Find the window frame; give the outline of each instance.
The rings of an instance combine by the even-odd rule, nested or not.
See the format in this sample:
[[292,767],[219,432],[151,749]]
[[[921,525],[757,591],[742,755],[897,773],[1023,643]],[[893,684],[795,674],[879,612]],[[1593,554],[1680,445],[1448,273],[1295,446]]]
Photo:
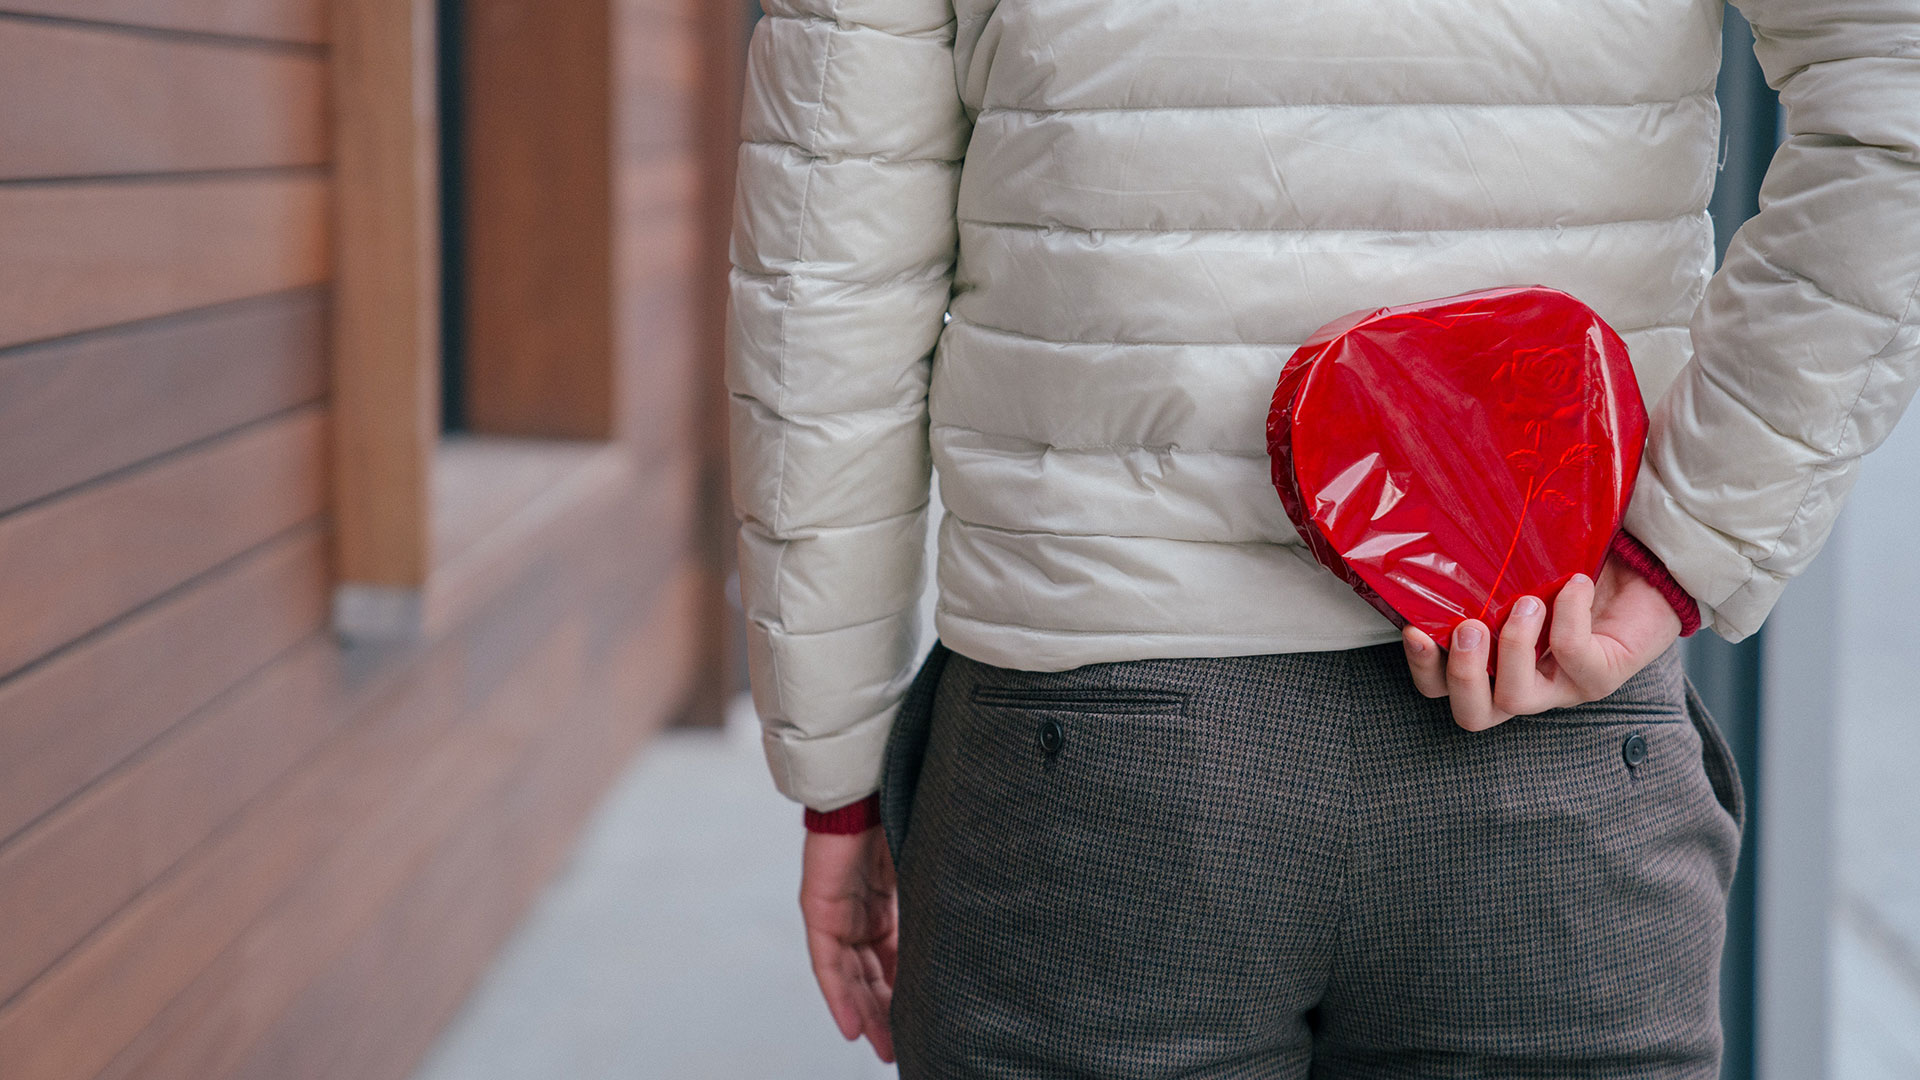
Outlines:
[[[636,478],[632,456],[615,436],[613,388],[614,351],[605,336],[557,359],[496,348],[485,367],[464,370],[463,398],[490,403],[459,432],[442,433],[443,345],[449,337],[471,337],[443,322],[471,304],[448,306],[444,273],[473,271],[470,260],[445,261],[442,214],[453,210],[441,172],[448,145],[472,147],[468,139],[442,142],[441,0],[334,0],[332,57],[335,134],[335,261],[331,370],[335,588],[332,618],[335,633],[349,643],[393,643],[434,637],[487,599],[559,524],[619,496]],[[573,318],[611,325],[611,264],[597,268],[608,286]],[[605,244],[613,226],[605,207],[568,224]],[[605,165],[605,142],[587,139],[569,150]],[[519,73],[538,72],[540,40],[516,59]],[[532,124],[550,101],[503,116],[505,123]],[[572,106],[612,108],[602,84],[596,98]],[[548,247],[564,250],[579,235],[547,237]],[[523,218],[514,221],[522,239],[537,229]],[[564,401],[537,392],[539,386],[561,387]],[[470,239],[470,220],[454,227]]]

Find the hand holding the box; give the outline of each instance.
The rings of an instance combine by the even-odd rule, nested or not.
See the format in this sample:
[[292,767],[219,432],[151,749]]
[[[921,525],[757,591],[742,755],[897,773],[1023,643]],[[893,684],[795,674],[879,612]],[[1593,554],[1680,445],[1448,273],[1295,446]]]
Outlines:
[[[1684,625],[1670,598],[1617,554],[1609,554],[1597,581],[1578,575],[1559,592],[1548,629],[1546,605],[1533,596],[1516,601],[1496,645],[1485,623],[1470,619],[1454,628],[1450,650],[1441,650],[1429,635],[1411,624],[1403,629],[1403,641],[1415,685],[1429,698],[1449,697],[1455,722],[1468,731],[1483,731],[1514,717],[1597,700],[1608,695],[1661,654],[1679,637]],[[1538,640],[1544,630],[1548,636],[1549,650],[1536,661]],[[1488,675],[1494,648],[1499,650],[1497,679]]]

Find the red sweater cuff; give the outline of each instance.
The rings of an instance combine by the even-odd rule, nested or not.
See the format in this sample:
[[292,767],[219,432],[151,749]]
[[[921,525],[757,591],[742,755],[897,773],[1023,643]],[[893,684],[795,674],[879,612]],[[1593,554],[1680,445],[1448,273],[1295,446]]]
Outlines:
[[1659,591],[1673,608],[1681,622],[1681,637],[1689,637],[1701,628],[1701,618],[1697,602],[1678,584],[1659,557],[1624,529],[1615,534],[1610,550],[1629,567],[1637,572]]
[[880,824],[879,797],[877,792],[860,801],[832,811],[822,812],[807,808],[803,816],[805,827],[809,832],[839,835],[849,835],[861,833]]

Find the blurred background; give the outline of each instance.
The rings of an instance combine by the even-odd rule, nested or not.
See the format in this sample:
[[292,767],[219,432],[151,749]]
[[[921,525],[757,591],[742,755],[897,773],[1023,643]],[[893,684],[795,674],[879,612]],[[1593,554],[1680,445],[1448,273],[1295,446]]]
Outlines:
[[[740,75],[756,6],[720,0],[0,0],[0,1077],[10,1080],[109,1078],[801,1078],[893,1075],[836,1034],[812,987],[795,908],[800,821],[765,778],[739,658],[720,354]],[[1920,559],[1920,421],[1909,420],[1869,462],[1833,543],[1754,641],[1692,643],[1689,668],[1737,746],[1752,802],[1723,979],[1728,1078],[1920,1078]],[[1723,242],[1752,209],[1781,125],[1741,20],[1729,13],[1722,91],[1726,157],[1714,209]]]

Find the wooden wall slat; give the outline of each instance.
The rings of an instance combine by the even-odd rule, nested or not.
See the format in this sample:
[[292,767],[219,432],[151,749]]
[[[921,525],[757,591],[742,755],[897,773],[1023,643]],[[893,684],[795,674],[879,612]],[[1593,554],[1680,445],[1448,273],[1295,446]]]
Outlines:
[[0,512],[278,412],[318,400],[325,394],[326,305],[321,290],[299,290],[0,354]]
[[616,303],[617,351],[626,364],[621,374],[619,428],[645,459],[668,448],[700,444],[701,395],[708,391],[714,377],[696,360],[706,335],[695,317],[702,287],[687,270],[701,259],[705,245],[697,216],[701,180],[696,157],[686,152],[654,155],[622,166],[617,189],[621,219],[632,223],[618,240],[619,284]]
[[[622,655],[634,663],[597,666],[582,698],[587,714],[537,748],[504,793],[472,818],[387,906],[380,920],[291,1005],[282,1019],[234,1074],[235,1080],[270,1080],[322,1074],[366,1080],[405,1080],[543,884],[569,853],[571,840],[606,786],[683,697],[693,652],[684,629],[698,605],[691,566],[655,595],[652,615],[637,627],[631,613],[623,623]],[[360,1035],[343,1060],[330,1032],[350,1030]],[[164,1070],[162,1078],[190,1074]],[[420,973],[435,973],[424,985]]]
[[[0,838],[7,838],[131,756],[136,751],[325,623],[327,592],[324,540],[317,529],[307,528],[278,539],[210,577],[41,666],[0,685]],[[0,971],[9,959],[0,954]]]
[[[447,513],[436,507],[432,530],[466,546],[447,546],[445,562],[437,564],[422,617],[427,629],[457,624],[525,575],[530,568],[552,559],[533,538],[567,531],[581,515],[631,490],[635,470],[632,458],[617,447],[602,446],[556,477],[549,489],[519,506],[486,535],[457,535],[464,514]],[[472,455],[442,452],[435,462],[436,484],[444,494],[450,489],[466,492],[487,481],[485,472],[473,468],[484,461]],[[672,506],[661,504],[660,524],[671,519]],[[469,516],[464,525],[475,524]]]
[[[370,867],[341,865],[336,880],[303,884],[304,901],[279,905],[181,995],[100,1080],[192,1080],[213,1075],[280,1080],[287,1076],[404,1077],[564,852],[570,836],[605,784],[684,696],[693,658],[685,631],[696,605],[691,574],[682,572],[651,594],[654,604],[637,603],[633,580],[575,604],[570,615],[611,617],[624,629],[616,655],[600,657],[584,683],[578,676],[577,626],[561,626],[559,644],[567,651],[565,677],[509,706],[501,721],[517,708],[546,718],[545,727],[501,786],[480,797],[393,896],[368,897]],[[357,906],[380,914],[343,939],[340,911]],[[351,1049],[342,1058],[341,1031],[357,1033]],[[310,981],[301,974],[308,967],[320,974]]]
[[[520,665],[496,697],[412,764],[409,785],[385,791],[378,803],[353,822],[339,844],[168,1009],[153,1031],[170,1037],[141,1041],[103,1073],[103,1079],[122,1076],[144,1080],[195,1080],[207,1076],[233,1076],[263,1028],[235,1012],[236,1005],[269,1022],[281,1018],[314,977],[354,944],[393,904],[406,883],[477,821],[486,820],[545,721],[572,713],[580,687],[581,636],[576,625],[561,624]],[[502,897],[473,896],[468,904],[501,904]],[[336,1061],[339,1075],[365,1075]],[[354,1028],[334,1028],[335,1051],[341,1050],[337,1034]],[[459,919],[444,910],[435,919]]]
[[309,407],[228,436],[216,442],[0,520],[0,612],[0,672],[11,672],[271,537],[319,514],[322,508],[324,414]]
[[[393,695],[373,722],[351,727],[195,854],[121,910],[114,919],[0,1009],[0,1071],[11,1080],[92,1077],[280,895],[332,849],[344,825],[411,779],[406,773],[448,729],[460,708],[462,673],[454,655],[421,666],[403,692]],[[323,701],[319,707],[341,707],[341,702]]]
[[689,3],[684,0],[614,0],[621,10],[624,17],[650,29],[664,32],[695,22],[701,17],[702,5]]
[[697,396],[705,387],[704,375],[683,362],[685,353],[700,336],[691,309],[694,295],[683,283],[664,282],[656,286],[634,290],[622,300],[622,314],[635,325],[647,329],[631,352],[631,381],[646,390],[623,395],[623,429],[643,458],[655,458],[699,442],[702,431],[696,406]]
[[455,433],[442,439],[436,452],[433,473],[433,567],[442,568],[473,547],[498,534],[546,492],[553,491],[606,447],[598,442],[513,439]]
[[[717,6],[680,0],[610,0],[614,9],[613,42],[617,113],[622,124],[637,120],[651,130],[654,124],[665,122],[675,137],[650,146],[671,153],[690,153],[702,140],[699,124],[700,101],[710,70],[715,64],[743,66],[748,39],[745,5],[737,5],[738,20],[731,9],[721,13]],[[722,50],[735,56],[716,57],[707,51],[707,33],[717,14],[731,35]],[[623,131],[618,144],[630,148],[634,145]],[[737,142],[737,128],[721,138]],[[623,152],[624,160],[635,160],[631,153]]]
[[622,168],[617,187],[621,213],[628,215],[635,225],[616,241],[623,244],[630,271],[646,281],[648,275],[689,280],[687,246],[698,248],[708,243],[693,215],[699,209],[703,180],[698,161],[688,154],[651,156]]
[[[614,699],[652,714],[644,723],[621,717],[631,738],[655,727],[685,685],[685,609],[659,603],[659,574],[630,573],[635,550],[665,561],[685,527],[653,517],[645,492],[636,492],[573,518],[542,546],[543,558],[517,585],[428,651],[394,654],[386,667],[329,690],[329,701],[351,717],[330,742],[272,787],[230,826],[199,847],[0,1010],[0,1074],[12,1080],[76,1076],[126,1077],[217,1076],[248,1046],[283,1019],[278,1002],[300,992],[334,956],[364,930],[365,919],[338,930],[334,914],[385,910],[363,896],[338,893],[373,881],[446,806],[495,804],[499,800],[463,786],[575,724],[594,722],[566,704],[582,685],[580,657],[592,657],[596,679],[640,680],[647,691]],[[651,637],[639,650],[598,648],[600,620],[645,624]],[[522,677],[560,634],[573,636],[557,690],[545,675]],[[269,701],[254,711],[280,725],[295,703]],[[441,975],[420,971],[423,991]],[[332,886],[309,887],[323,871]]]
[[0,186],[0,347],[321,283],[328,274],[328,179],[316,173]]
[[328,695],[339,683],[340,652],[334,642],[316,636],[304,647],[236,687],[219,701],[168,734],[148,752],[105,779],[0,850],[0,909],[12,913],[0,925],[0,1000],[5,1000],[135,896],[294,763],[316,748],[344,715]]
[[[473,817],[435,849],[422,872],[389,900],[371,930],[286,1007],[283,1017],[231,1073],[233,1080],[278,1080],[290,1076],[349,1076],[359,1080],[404,1080],[454,1012],[524,908],[525,897],[514,893],[508,880],[531,853],[515,847],[498,806],[476,806]],[[540,793],[552,804],[587,784],[586,777],[578,775],[550,778],[559,786]],[[344,1046],[329,1032],[354,1031],[352,1044]],[[541,841],[564,846],[564,835],[544,835]],[[158,1075],[168,1077],[194,1075],[165,1067]],[[551,820],[550,807],[531,808]]]
[[[0,1075],[10,1080],[50,1080],[97,1075],[116,1054],[135,1062],[174,1038],[225,1037],[224,1028],[203,1028],[192,1001],[168,1006],[274,903],[350,840],[378,858],[406,841],[404,823],[388,843],[361,828],[368,819],[397,820],[382,808],[398,804],[432,813],[432,794],[468,767],[473,744],[487,740],[487,726],[472,715],[500,694],[581,598],[577,577],[568,577],[574,589],[532,577],[469,625],[425,654],[398,655],[396,663],[357,686],[339,685],[319,706],[345,709],[353,718],[335,739],[272,788],[239,819],[179,864],[0,1010]],[[302,985],[316,970],[289,956],[283,975]],[[250,1022],[270,1022],[275,1012],[235,1001]],[[580,546],[580,534],[555,540],[554,554],[563,558]],[[129,1045],[164,1009],[171,1018]],[[327,928],[319,923],[305,929],[318,939]],[[553,722],[544,710],[534,724]],[[148,1080],[143,1068],[126,1074]],[[599,526],[605,514],[584,523]]]
[[[707,566],[709,595],[718,598],[734,571],[737,524],[729,491],[728,400],[723,373],[730,229],[738,150],[733,133],[740,129],[746,57],[739,44],[748,32],[746,7],[738,3],[698,4],[701,84],[697,94],[698,208],[694,216],[702,242],[687,271],[694,293],[691,314],[696,330],[691,366],[702,376],[695,394],[695,443],[702,450],[700,528],[692,543]],[[715,601],[706,608],[702,637],[702,665],[710,674],[703,699],[695,704],[687,721],[715,727],[723,722],[733,694],[746,688],[743,617],[738,606]]]
[[404,787],[408,777],[394,766],[415,762],[451,719],[459,687],[455,673],[442,670],[402,707],[405,719],[349,733],[323,752],[323,763],[302,770],[210,843],[205,850],[122,909],[112,921],[0,1009],[0,1071],[11,1080],[51,1080],[95,1076],[129,1040],[274,900],[329,850],[342,824],[342,807],[377,804],[382,792]]
[[0,0],[0,13],[46,15],[150,28],[309,44],[324,44],[327,34],[326,0]]
[[0,180],[31,178],[315,165],[326,161],[325,58],[315,54],[227,47],[198,41],[121,34],[80,25],[0,20],[0,128]]
[[617,92],[615,96],[616,142],[622,163],[632,164],[657,155],[683,155],[692,151],[699,137],[697,106],[704,59],[698,49],[698,26],[677,24],[654,13],[635,12],[632,0],[616,0],[614,63]]

